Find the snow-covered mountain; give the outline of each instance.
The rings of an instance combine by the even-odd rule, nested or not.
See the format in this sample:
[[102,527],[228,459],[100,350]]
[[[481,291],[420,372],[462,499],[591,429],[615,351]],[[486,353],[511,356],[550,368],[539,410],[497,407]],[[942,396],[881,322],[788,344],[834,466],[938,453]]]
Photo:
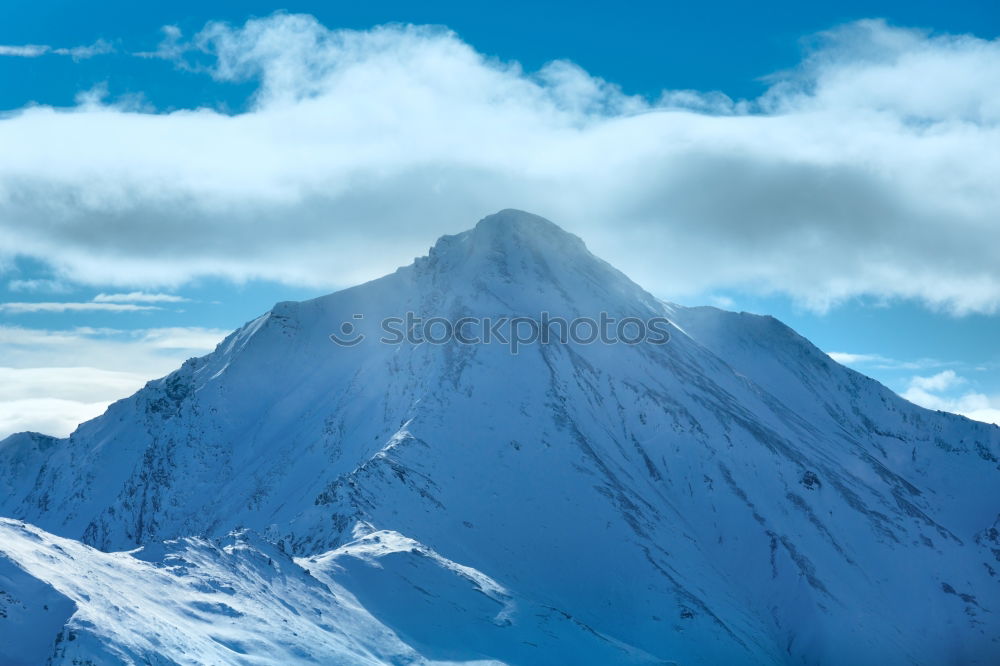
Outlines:
[[[401,663],[493,661],[515,664],[935,664],[998,663],[1000,649],[1000,428],[913,406],[872,380],[843,367],[773,318],[664,304],[587,251],[582,241],[540,217],[504,210],[462,234],[444,237],[422,258],[384,278],[311,301],[282,304],[230,335],[217,349],[123,400],[64,440],[24,433],[0,442],[0,514],[25,522],[0,522],[0,661],[15,660],[19,635],[31,626],[27,663],[43,654],[54,663]],[[668,344],[529,344],[513,355],[504,344],[381,344],[379,321],[410,312],[456,320],[464,316],[667,317],[674,328]],[[332,343],[345,321],[367,337],[352,347]]]
[[601,635],[559,610],[522,597],[483,574],[445,559],[428,548],[397,533],[360,526],[349,544],[319,556],[295,559],[246,530],[216,540],[192,537],[153,544],[126,553],[103,553],[73,540],[60,538],[23,523],[0,518],[0,589],[1,663],[8,666],[103,664],[344,664],[499,664],[497,659],[475,658],[478,654],[500,657],[509,663],[587,663],[655,664],[664,662]]

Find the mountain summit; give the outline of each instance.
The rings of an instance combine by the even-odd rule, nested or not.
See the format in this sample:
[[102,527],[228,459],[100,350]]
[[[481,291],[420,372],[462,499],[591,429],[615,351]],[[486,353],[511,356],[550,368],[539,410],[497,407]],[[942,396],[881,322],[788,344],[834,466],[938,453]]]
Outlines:
[[[183,635],[214,663],[259,663],[255,659],[345,664],[462,662],[528,664],[680,663],[687,664],[995,663],[1000,656],[999,428],[913,406],[872,380],[843,367],[773,318],[662,303],[588,251],[581,240],[538,216],[506,209],[468,231],[440,239],[426,256],[384,278],[310,301],[283,303],[231,334],[214,350],[116,404],[63,440],[19,434],[0,443],[0,514],[17,520],[0,522],[0,647],[29,619],[52,638],[33,653],[58,664],[87,659],[100,663],[195,663]],[[538,317],[543,312],[560,318],[664,318],[672,331],[667,344],[563,341],[526,344],[514,355],[507,345],[382,339],[386,319]],[[107,591],[125,580],[135,584],[121,602]],[[26,658],[0,648],[0,661]],[[282,629],[262,637],[260,626]]]
[[451,301],[480,305],[482,295],[503,298],[513,311],[520,307],[528,314],[536,315],[543,310],[573,310],[576,305],[581,313],[593,314],[614,307],[638,307],[649,312],[660,311],[657,301],[618,270],[592,254],[581,239],[542,217],[514,209],[508,209],[486,217],[472,229],[456,235],[444,236],[431,248],[427,257],[417,259],[412,268],[418,277],[427,281],[429,289],[447,290]]

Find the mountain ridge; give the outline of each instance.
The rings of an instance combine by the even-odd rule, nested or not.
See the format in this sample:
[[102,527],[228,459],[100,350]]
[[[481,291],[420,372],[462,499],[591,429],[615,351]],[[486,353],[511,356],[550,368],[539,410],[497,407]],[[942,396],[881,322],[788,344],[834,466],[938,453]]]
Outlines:
[[[881,385],[838,364],[775,319],[661,303],[551,222],[508,209],[467,231],[440,239],[426,257],[372,282],[301,303],[285,302],[231,334],[211,354],[186,363],[42,451],[28,447],[31,474],[16,473],[0,442],[0,513],[111,552],[191,536],[221,537],[247,527],[299,558],[320,557],[354,541],[358,525],[398,534],[518,591],[525,607],[551,606],[627,649],[677,663],[939,663],[956,659],[987,664],[998,653],[997,576],[990,530],[1000,507],[997,479],[1000,429],[912,406]],[[379,321],[408,312],[444,317],[537,316],[543,311],[562,316],[666,317],[675,329],[668,344],[533,344],[514,355],[504,345],[379,344]],[[329,339],[347,321],[366,339],[343,348]],[[501,632],[486,643],[494,660],[506,653]]]

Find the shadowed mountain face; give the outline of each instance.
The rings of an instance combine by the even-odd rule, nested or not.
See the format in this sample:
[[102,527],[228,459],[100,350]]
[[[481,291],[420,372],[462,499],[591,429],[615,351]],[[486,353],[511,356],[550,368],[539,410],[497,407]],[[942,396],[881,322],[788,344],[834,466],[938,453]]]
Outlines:
[[[393,653],[443,660],[493,659],[509,663],[575,663],[892,664],[995,663],[1000,657],[1000,428],[914,407],[877,383],[839,365],[774,318],[663,304],[585,249],[584,243],[546,220],[518,211],[501,211],[464,233],[441,238],[427,256],[379,280],[304,303],[283,303],[231,335],[209,356],[191,360],[61,440],[21,433],[0,443],[0,513],[108,552],[193,536],[216,539],[246,527],[306,569],[332,572],[403,647],[364,663],[399,663]],[[410,312],[425,318],[525,316],[668,318],[672,336],[667,344],[533,343],[513,354],[507,344],[382,343],[381,321]],[[346,321],[365,337],[351,347],[330,341]],[[57,584],[8,552],[27,572],[65,593]]]

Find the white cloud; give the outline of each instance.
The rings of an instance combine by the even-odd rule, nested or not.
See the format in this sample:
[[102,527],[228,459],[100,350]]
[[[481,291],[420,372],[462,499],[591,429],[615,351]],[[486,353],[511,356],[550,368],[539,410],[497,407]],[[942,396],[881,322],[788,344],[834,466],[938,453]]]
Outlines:
[[204,108],[155,114],[92,100],[70,111],[33,106],[0,119],[0,255],[23,254],[48,262],[69,280],[133,287],[173,287],[202,275],[334,287],[377,276],[421,253],[437,235],[467,228],[480,216],[508,206],[535,211],[584,236],[591,247],[663,297],[675,299],[734,287],[784,293],[819,311],[853,295],[914,298],[958,314],[1000,308],[1000,109],[1000,42],[895,28],[870,20],[825,33],[800,67],[775,77],[771,89],[758,100],[735,101],[718,94],[666,90],[655,104],[632,96],[564,61],[533,72],[483,56],[445,30],[394,25],[361,32],[326,29],[308,16],[277,15],[235,27],[214,22],[189,41],[170,28],[156,54],[224,81],[258,81],[252,109],[232,116]]
[[26,399],[63,399],[81,402],[108,402],[130,394],[152,378],[142,374],[88,367],[50,367],[18,368],[0,367],[0,404]]
[[130,330],[80,328],[63,331],[56,331],[0,326],[0,403],[0,439],[16,431],[33,430],[57,436],[67,436],[80,422],[99,415],[112,401],[129,396],[150,380],[172,371],[186,358],[208,352],[225,336],[226,331],[200,328],[163,328]]
[[48,54],[68,56],[75,60],[87,59],[95,56],[114,52],[114,47],[107,41],[99,39],[92,44],[65,48],[57,48],[47,45],[0,45],[0,56],[24,57],[33,58]]
[[176,369],[179,363],[194,353],[210,351],[229,331],[196,327],[173,327],[123,330],[119,329],[78,328],[63,330],[36,329],[16,326],[0,326],[0,355],[4,366],[18,368],[54,367],[59,368],[83,366],[118,372],[135,372],[152,379]]
[[111,294],[101,293],[94,297],[93,302],[98,303],[175,303],[188,301],[189,299],[175,295],[162,293],[152,293],[137,291],[126,293],[119,293]]
[[117,312],[127,312],[157,310],[161,308],[153,306],[146,306],[131,304],[92,302],[8,302],[0,304],[0,312],[15,314],[43,312],[75,312],[94,311]]
[[934,392],[942,392],[953,388],[958,385],[965,383],[965,379],[959,376],[952,370],[946,370],[934,375],[925,377],[919,376],[913,377],[910,385],[912,389]]
[[713,295],[711,298],[712,303],[717,307],[724,309],[732,309],[736,304],[733,298],[723,295]]
[[59,437],[68,436],[79,424],[102,414],[111,402],[86,403],[80,401],[45,398],[0,402],[0,439],[17,432],[32,431]]
[[970,391],[957,395],[941,395],[966,383],[966,379],[957,375],[954,371],[947,370],[931,376],[915,376],[911,378],[908,389],[901,395],[906,399],[926,408],[957,413],[972,419],[1000,425],[1000,396],[991,397],[977,391]]
[[149,348],[155,350],[165,349],[170,350],[211,350],[229,332],[218,329],[208,329],[196,327],[166,327],[168,328],[147,329],[142,332],[142,343]]
[[946,366],[951,364],[943,361],[927,358],[905,361],[899,360],[876,354],[841,352],[827,352],[828,356],[838,363],[849,366],[859,366],[882,370],[908,370],[913,371],[924,370]]
[[[0,303],[0,312],[15,314],[43,312],[130,312],[160,310],[159,306],[147,305],[151,303],[174,303],[189,302],[187,298],[171,294],[134,291],[126,293],[100,293],[89,302],[12,302]],[[17,285],[15,280],[9,284],[11,290],[43,288],[48,286],[46,280],[30,280]]]
[[838,363],[845,365],[850,365],[886,361],[884,357],[872,354],[862,354],[843,352],[828,352],[828,356]]
[[182,32],[178,26],[172,25],[167,25],[160,28],[163,34],[163,38],[155,51],[136,52],[133,55],[144,58],[157,58],[171,60],[177,60],[185,53],[191,50],[195,46],[182,42]]
[[89,367],[58,367],[16,368],[0,367],[0,439],[14,432],[32,430],[55,436],[67,436],[78,424],[101,414],[111,402],[134,393],[152,378],[139,373],[106,370]]
[[7,287],[10,291],[19,292],[35,292],[64,293],[69,291],[69,287],[63,283],[56,280],[48,279],[16,279],[8,282]]
[[109,42],[99,39],[90,45],[67,48],[58,48],[52,49],[52,53],[59,55],[69,56],[75,60],[87,59],[99,55],[113,53],[115,49]]
[[49,51],[51,47],[44,45],[0,45],[0,56],[21,57],[33,58],[43,55]]

